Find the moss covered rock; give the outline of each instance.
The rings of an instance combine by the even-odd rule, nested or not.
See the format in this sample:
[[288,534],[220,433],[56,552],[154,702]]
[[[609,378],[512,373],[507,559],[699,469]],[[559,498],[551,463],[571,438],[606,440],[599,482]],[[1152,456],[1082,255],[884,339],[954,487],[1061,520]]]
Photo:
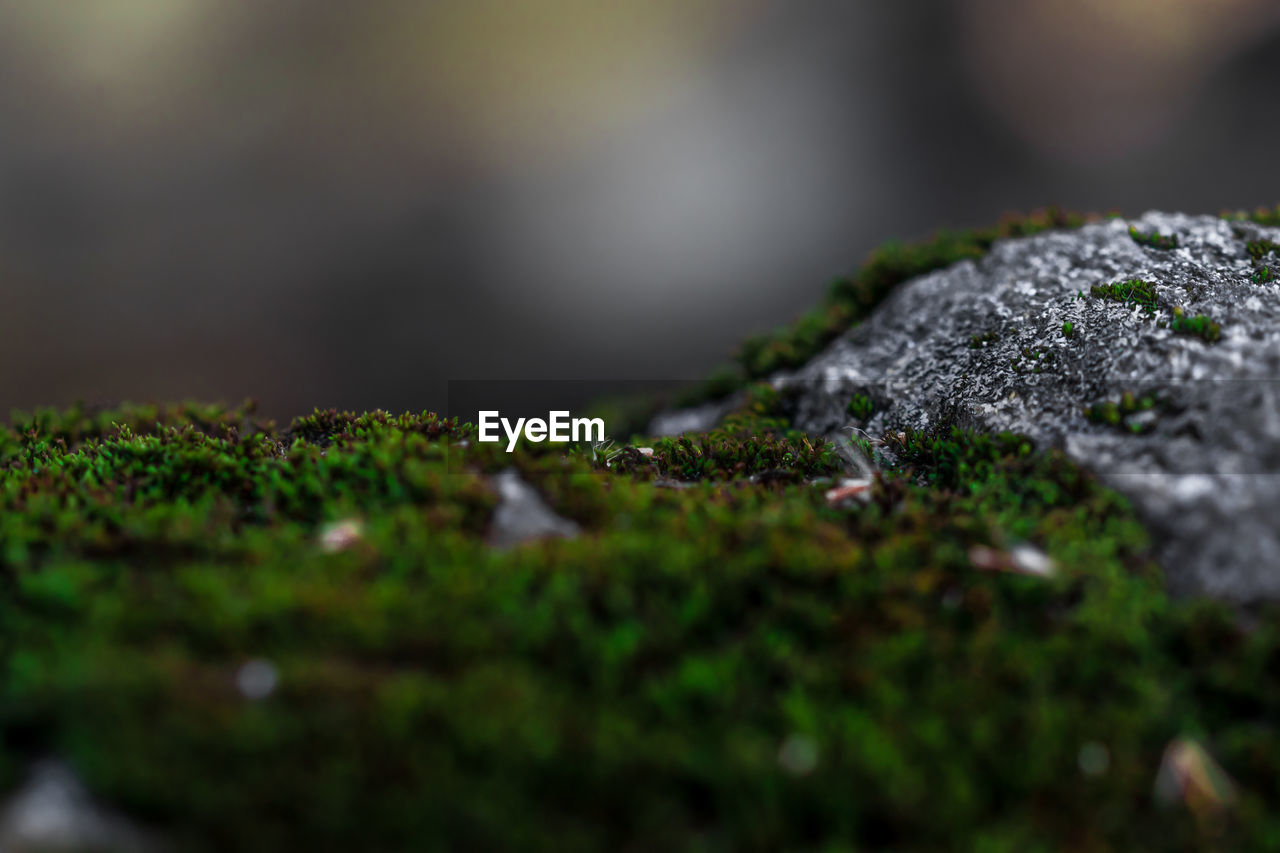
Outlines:
[[[901,286],[861,324],[799,370],[774,376],[794,393],[796,425],[814,434],[836,434],[853,424],[872,434],[956,424],[982,432],[1016,431],[1064,452],[1133,500],[1155,536],[1156,555],[1177,594],[1206,593],[1238,603],[1280,597],[1280,305],[1280,285],[1259,274],[1273,260],[1280,227],[1247,220],[1151,213],[1129,222],[1116,219],[997,242],[979,259],[966,259]],[[1158,409],[1125,413],[1125,430],[1100,422],[1096,413],[1120,406],[1125,395],[1162,400]],[[873,419],[854,424],[848,413],[849,400],[868,394],[882,401]]]
[[[470,425],[431,414],[316,412],[280,427],[241,409],[194,405],[18,414],[0,432],[0,785],[17,791],[29,770],[58,762],[101,804],[176,850],[909,850],[1159,850],[1264,848],[1279,835],[1280,612],[1168,596],[1154,539],[1129,500],[1038,435],[971,431],[956,417],[885,428],[904,404],[882,387],[857,389],[838,406],[862,430],[854,442],[797,430],[804,397],[763,384],[739,392],[722,424],[682,438],[637,438],[610,448],[478,444]],[[985,231],[982,239],[884,254],[926,267],[1002,249]],[[1168,398],[1133,394],[1090,415],[1099,433],[1164,410]],[[529,536],[496,537],[515,487],[544,521]],[[874,302],[905,267],[881,260],[847,292]],[[1006,344],[1005,332],[957,346],[977,359]],[[1016,345],[1035,354],[1089,331],[1072,334]],[[1180,233],[1177,248],[1129,241],[1140,251],[1182,252],[1190,241]],[[14,838],[13,808],[0,814],[0,839]],[[855,466],[871,464],[874,478],[849,480]]]

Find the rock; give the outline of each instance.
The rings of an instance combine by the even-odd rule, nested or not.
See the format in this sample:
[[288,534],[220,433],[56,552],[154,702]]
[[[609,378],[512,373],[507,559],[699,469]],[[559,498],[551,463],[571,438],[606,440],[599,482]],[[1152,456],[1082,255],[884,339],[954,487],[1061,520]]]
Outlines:
[[488,538],[491,545],[504,547],[535,539],[550,537],[575,537],[579,531],[576,524],[555,514],[542,500],[537,491],[522,480],[514,469],[506,469],[492,478],[499,493],[500,502],[495,512]]
[[[1133,501],[1149,526],[1172,593],[1206,593],[1239,603],[1280,597],[1280,284],[1259,271],[1277,259],[1248,241],[1280,240],[1280,230],[1202,216],[1150,213],[1132,222],[1117,220],[995,243],[990,253],[903,284],[866,320],[803,368],[772,380],[796,389],[794,424],[808,432],[837,437],[855,425],[872,434],[953,423],[981,431],[1021,431],[1042,446],[1056,446]],[[1136,279],[1154,284],[1154,304],[1139,292],[1131,303],[1090,295],[1092,287]],[[852,420],[846,406],[855,393],[875,400],[874,413],[864,422]],[[1198,335],[1174,331],[1178,307],[1182,322],[1199,314],[1218,324],[1218,339],[1201,320]],[[1130,236],[1130,224],[1141,234],[1175,235],[1177,248],[1161,248]]]
[[46,760],[34,765],[24,786],[10,797],[0,814],[0,850],[4,853],[70,853],[74,851],[111,851],[118,853],[157,850],[156,843],[124,818],[108,811],[94,803],[74,773],[61,762]]
[[741,399],[740,395],[732,395],[724,400],[709,402],[692,408],[680,409],[659,413],[651,422],[647,430],[647,434],[657,437],[677,436],[689,432],[693,433],[709,431],[740,404]]

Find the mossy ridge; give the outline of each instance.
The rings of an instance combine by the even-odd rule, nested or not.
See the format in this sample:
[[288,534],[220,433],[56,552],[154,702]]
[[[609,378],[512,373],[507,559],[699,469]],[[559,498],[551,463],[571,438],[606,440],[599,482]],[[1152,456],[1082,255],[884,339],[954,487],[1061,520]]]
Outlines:
[[[651,454],[645,455],[633,448],[624,449],[607,467],[640,477],[658,479],[727,481],[740,478],[761,477],[773,481],[797,481],[836,474],[842,463],[836,448],[823,438],[811,438],[791,428],[784,416],[784,393],[765,383],[758,383],[749,387],[739,408],[727,416],[721,426],[701,435],[658,438],[652,442]],[[596,467],[606,466],[606,462],[595,460]]]
[[1230,211],[1224,211],[1219,214],[1221,218],[1230,221],[1247,221],[1269,227],[1280,227],[1280,204],[1272,208],[1260,206],[1251,211],[1240,210]]
[[[785,327],[771,333],[751,337],[740,346],[733,363],[716,369],[710,379],[700,388],[683,394],[675,403],[682,407],[728,396],[748,382],[803,365],[848,328],[865,318],[897,284],[963,260],[983,257],[997,239],[1028,236],[1048,230],[1074,228],[1105,218],[1119,218],[1117,210],[1104,215],[1069,213],[1053,205],[1026,215],[1008,214],[993,228],[938,232],[931,240],[915,243],[888,242],[874,251],[855,275],[832,282],[821,305]],[[1271,227],[1280,227],[1280,204],[1273,208],[1260,207],[1253,211],[1223,211],[1219,217],[1231,221],[1248,221]],[[1161,249],[1177,248],[1177,238],[1138,234],[1134,240]]]
[[1219,341],[1221,337],[1221,328],[1219,323],[1206,315],[1200,314],[1192,316],[1187,316],[1181,307],[1176,307],[1169,327],[1176,333],[1200,338],[1206,342],[1211,343]]
[[1176,249],[1179,244],[1177,235],[1163,235],[1157,232],[1143,233],[1134,226],[1128,228],[1131,239],[1136,243],[1149,248],[1166,251]]
[[[289,428],[215,435],[178,419],[148,427],[143,412],[111,412],[121,430],[70,429],[82,416],[3,431],[7,461],[0,474],[0,553],[9,594],[0,600],[1,730],[9,744],[0,773],[12,785],[26,748],[66,756],[99,794],[157,825],[183,849],[383,849],[535,846],[567,850],[667,844],[722,849],[794,845],[936,847],[964,839],[1007,848],[1184,849],[1206,841],[1243,844],[1280,832],[1279,740],[1255,722],[1280,712],[1269,671],[1280,655],[1279,620],[1267,615],[1246,635],[1223,606],[1169,603],[1147,555],[1148,538],[1127,503],[1062,457],[1015,435],[978,436],[952,429],[885,437],[903,465],[876,481],[866,506],[828,507],[821,486],[704,482],[676,491],[593,467],[585,454],[540,446],[510,454],[454,439],[432,415],[302,418]],[[1165,742],[1185,732],[1203,738],[1243,791],[1235,822],[1216,829],[1152,807],[1149,788]],[[484,476],[514,464],[556,510],[584,525],[583,536],[497,552],[482,542],[496,500]],[[975,571],[970,548],[1036,541],[1060,567],[1049,580]],[[277,693],[255,704],[235,692],[235,668],[251,657],[270,659],[282,675]],[[787,429],[778,399],[761,390],[737,417],[738,429]],[[346,516],[363,520],[359,541],[333,554],[318,546],[319,525]],[[1081,777],[1076,753],[1091,742],[1108,748],[1111,768],[1102,778]],[[817,763],[807,771],[779,765],[780,743],[806,737]],[[204,425],[235,415],[201,410]]]
[[1154,283],[1141,279],[1134,278],[1090,287],[1090,295],[1095,298],[1099,298],[1126,304],[1137,305],[1147,314],[1154,315],[1157,307],[1157,296]]
[[983,257],[997,239],[1026,236],[1053,229],[1075,228],[1103,217],[1095,214],[1077,214],[1050,207],[1027,214],[1006,214],[995,227],[937,232],[931,240],[915,243],[891,241],[874,250],[856,274],[832,282],[822,304],[787,327],[746,340],[739,349],[733,366],[719,369],[703,389],[684,398],[680,403],[687,405],[724,396],[752,380],[766,377],[779,370],[797,367],[808,361],[839,335],[867,315],[899,283],[963,260]]

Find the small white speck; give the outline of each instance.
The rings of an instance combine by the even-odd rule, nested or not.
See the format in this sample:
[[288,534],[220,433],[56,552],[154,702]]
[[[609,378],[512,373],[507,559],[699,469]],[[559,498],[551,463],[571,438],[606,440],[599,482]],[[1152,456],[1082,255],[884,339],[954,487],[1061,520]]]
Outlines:
[[1054,562],[1044,552],[1033,546],[1025,544],[1021,544],[1010,549],[1009,553],[1019,571],[1029,574],[1047,577],[1053,575],[1055,568]]
[[237,673],[236,678],[237,685],[242,695],[251,700],[259,700],[264,699],[272,693],[278,684],[278,674],[276,668],[268,661],[261,659],[254,659],[241,666]]
[[363,537],[363,524],[356,519],[347,519],[331,523],[322,528],[319,539],[322,550],[328,553],[334,553],[345,550],[353,545]]

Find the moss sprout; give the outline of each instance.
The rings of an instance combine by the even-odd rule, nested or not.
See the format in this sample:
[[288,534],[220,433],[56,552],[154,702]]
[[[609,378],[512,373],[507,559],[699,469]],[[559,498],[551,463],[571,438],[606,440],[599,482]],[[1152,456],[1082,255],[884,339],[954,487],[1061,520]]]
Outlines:
[[847,411],[853,417],[861,421],[866,421],[875,413],[875,405],[871,398],[865,394],[856,394],[847,405]]
[[988,331],[980,335],[976,334],[971,335],[969,345],[970,349],[980,349],[985,348],[990,344],[999,341],[999,335],[993,331]]

